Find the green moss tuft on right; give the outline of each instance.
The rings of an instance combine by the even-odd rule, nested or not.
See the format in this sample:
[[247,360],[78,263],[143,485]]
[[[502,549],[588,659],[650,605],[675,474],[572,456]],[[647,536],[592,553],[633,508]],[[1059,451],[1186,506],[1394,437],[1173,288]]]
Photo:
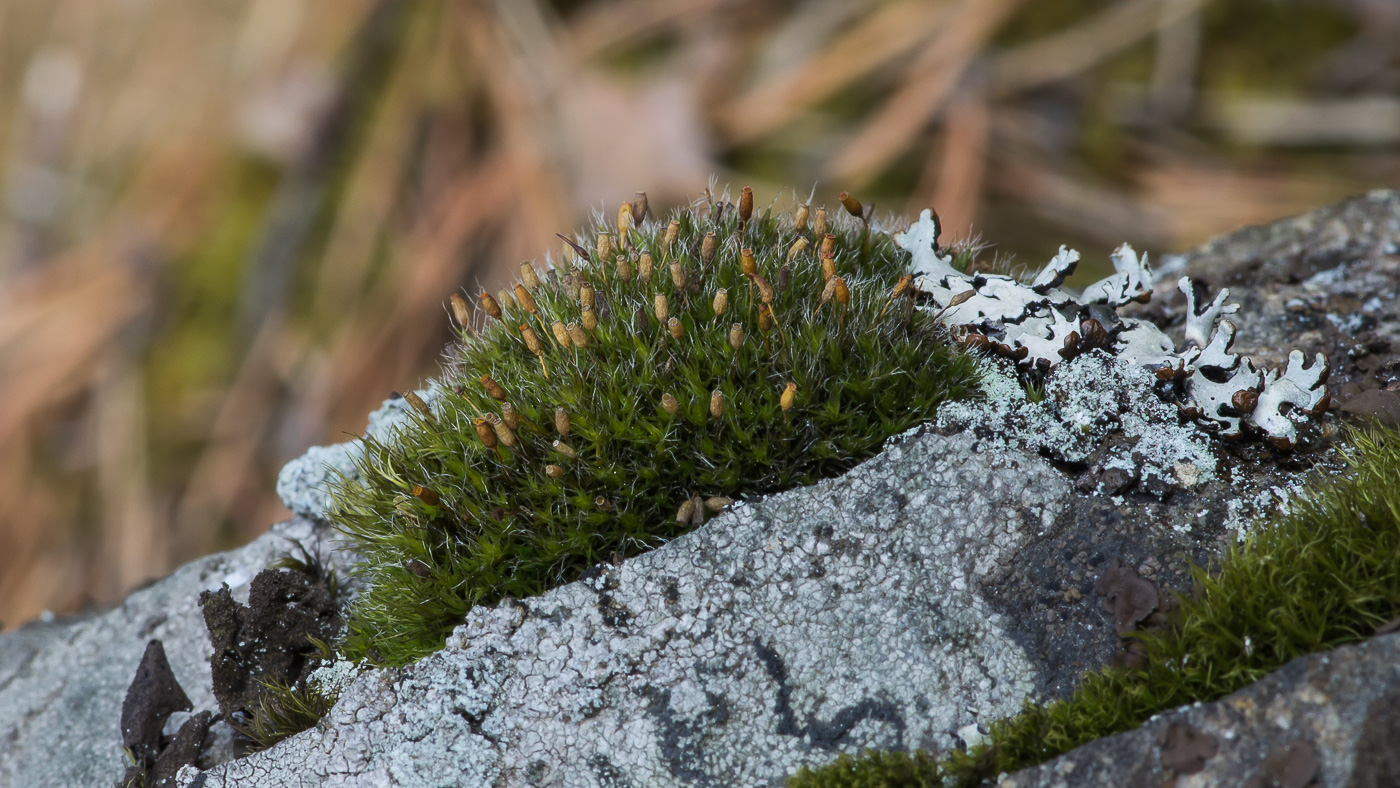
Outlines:
[[943,782],[937,761],[925,752],[865,751],[855,758],[842,753],[834,763],[816,770],[804,768],[787,781],[788,788],[942,788]]
[[[992,724],[988,744],[948,754],[937,762],[945,785],[970,788],[1008,773],[1040,764],[1083,744],[1138,727],[1155,714],[1187,704],[1217,700],[1263,678],[1298,657],[1365,640],[1382,625],[1400,617],[1400,430],[1350,432],[1349,473],[1342,479],[1318,479],[1290,502],[1289,512],[1254,528],[1242,546],[1230,548],[1213,573],[1199,567],[1193,570],[1195,593],[1181,598],[1181,618],[1166,631],[1137,634],[1145,648],[1148,668],[1134,672],[1106,669],[1089,674],[1068,699],[1043,705],[1028,703],[1019,715]],[[849,761],[814,770],[806,783],[790,781],[789,786],[864,784],[849,782],[809,782],[851,771]],[[888,758],[912,763],[924,754],[888,753]],[[868,784],[898,786],[920,783],[888,782]],[[878,775],[887,766],[866,766]]]
[[542,274],[527,263],[514,289],[479,296],[475,313],[459,298],[453,304],[463,335],[430,403],[411,397],[414,419],[388,441],[367,440],[359,480],[340,480],[331,517],[363,553],[363,588],[350,613],[345,656],[402,665],[438,649],[473,605],[535,594],[576,578],[590,566],[643,552],[691,529],[738,497],[779,491],[837,475],[878,452],[886,440],[930,419],[943,401],[974,394],[979,373],[976,360],[951,346],[933,317],[914,308],[905,252],[858,220],[802,210],[790,218],[760,211],[745,217],[740,206],[718,201],[634,226],[631,206],[624,205],[617,227],[599,226],[582,236],[574,259]]

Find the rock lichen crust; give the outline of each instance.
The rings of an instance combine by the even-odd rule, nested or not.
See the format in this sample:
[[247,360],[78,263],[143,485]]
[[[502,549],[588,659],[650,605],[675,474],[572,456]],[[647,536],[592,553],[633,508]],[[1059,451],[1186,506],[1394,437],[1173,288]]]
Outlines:
[[1297,423],[1325,411],[1329,405],[1326,382],[1330,365],[1320,352],[1310,366],[1301,352],[1291,351],[1285,371],[1260,370],[1249,360],[1231,351],[1237,326],[1222,317],[1239,309],[1228,302],[1229,289],[1222,289],[1211,302],[1204,302],[1203,289],[1184,276],[1177,285],[1187,298],[1185,349],[1178,353],[1169,337],[1150,321],[1118,314],[1118,308],[1150,299],[1153,281],[1146,259],[1125,243],[1111,256],[1116,273],[1086,288],[1078,298],[1058,288],[1079,264],[1079,252],[1064,248],[1026,285],[1010,277],[984,273],[966,274],[954,268],[952,256],[941,253],[937,241],[940,229],[936,216],[926,208],[912,227],[894,236],[897,244],[913,256],[911,267],[915,287],[930,299],[924,307],[960,335],[964,346],[997,352],[1023,366],[1044,371],[1086,352],[1101,350],[1129,363],[1152,369],[1170,397],[1177,401],[1182,417],[1208,432],[1232,441],[1248,433],[1262,435],[1278,448],[1290,448],[1298,442]]
[[[977,724],[1015,711],[1039,679],[1036,660],[1011,638],[979,587],[1027,541],[1053,524],[1070,492],[1068,479],[1044,460],[1012,449],[993,461],[976,454],[972,436],[923,434],[896,440],[886,452],[838,479],[747,503],[661,548],[529,600],[476,608],[445,649],[402,671],[369,671],[353,681],[324,724],[270,749],[201,774],[202,786],[538,785],[581,786],[779,785],[795,768],[866,748],[949,748]],[[187,769],[182,785],[198,779]]]

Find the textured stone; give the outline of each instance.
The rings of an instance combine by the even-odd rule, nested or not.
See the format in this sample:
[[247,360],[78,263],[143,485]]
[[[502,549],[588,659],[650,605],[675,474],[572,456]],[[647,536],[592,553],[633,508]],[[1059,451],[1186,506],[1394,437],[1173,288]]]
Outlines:
[[[1377,788],[1400,784],[1400,635],[1387,635],[1360,644],[1298,659],[1253,685],[1216,702],[1198,704],[1158,715],[1136,730],[1090,743],[1043,765],[1001,778],[998,788],[1073,788],[1095,786],[1228,786],[1315,785],[1319,788]],[[1172,728],[1192,730],[1196,737],[1212,737],[1217,747],[1202,759],[1183,759],[1176,751]],[[1316,783],[1307,782],[1314,771]]]
[[209,668],[210,647],[198,603],[199,592],[228,585],[237,597],[246,599],[249,583],[258,572],[290,547],[290,539],[313,541],[325,532],[306,520],[296,520],[274,528],[243,548],[202,558],[185,565],[164,580],[133,593],[116,608],[75,619],[36,624],[0,636],[0,786],[108,786],[122,776],[124,765],[120,724],[123,699],[151,638],[163,642],[171,669],[196,710],[215,708]]
[[778,783],[795,768],[866,747],[951,747],[957,729],[1015,711],[1038,682],[1036,660],[1015,642],[977,588],[1028,539],[1054,525],[1071,490],[1066,476],[1035,455],[1012,452],[996,458],[978,456],[974,437],[924,434],[897,440],[885,453],[838,479],[743,504],[663,547],[532,599],[476,609],[440,652],[403,671],[371,671],[356,679],[336,706],[326,728],[305,732],[269,751],[210,770],[203,786],[296,785],[310,776],[324,785],[761,785]]

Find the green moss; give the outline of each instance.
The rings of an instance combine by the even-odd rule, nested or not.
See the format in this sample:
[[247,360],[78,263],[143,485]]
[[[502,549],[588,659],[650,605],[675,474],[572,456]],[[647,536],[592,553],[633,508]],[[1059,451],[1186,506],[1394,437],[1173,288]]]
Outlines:
[[[1216,574],[1194,569],[1195,594],[1182,598],[1179,623],[1163,632],[1140,635],[1150,667],[1134,673],[1108,669],[1090,674],[1067,700],[1044,705],[1028,704],[1020,715],[991,725],[990,745],[950,754],[938,764],[948,785],[974,786],[999,774],[1034,766],[1088,742],[1137,727],[1157,713],[1194,702],[1215,700],[1249,685],[1300,656],[1367,639],[1381,625],[1400,615],[1400,431],[1353,432],[1348,474],[1343,479],[1318,479],[1291,504],[1290,512],[1256,528],[1243,545],[1226,553]],[[804,786],[857,784],[840,781],[851,765],[838,763],[809,777]],[[920,785],[913,782],[888,782],[880,785]],[[913,756],[896,754],[889,757],[908,760]]]
[[[977,362],[947,345],[932,318],[914,309],[907,295],[886,306],[908,260],[885,233],[866,234],[859,223],[832,216],[835,268],[849,289],[849,304],[821,300],[825,284],[817,239],[781,273],[798,232],[789,218],[755,215],[742,235],[734,208],[676,212],[679,231],[672,254],[662,248],[668,221],[651,222],[629,233],[631,278],[620,278],[615,262],[580,261],[571,273],[553,272],[533,287],[534,316],[511,299],[499,320],[476,315],[477,330],[465,332],[430,410],[386,443],[367,439],[361,481],[342,481],[335,490],[334,520],[366,557],[361,569],[366,586],[352,609],[346,656],[400,665],[436,650],[474,604],[537,594],[609,559],[637,554],[685,532],[708,513],[705,506],[679,523],[686,502],[773,492],[836,475],[878,452],[885,440],[930,418],[941,402],[973,392]],[[563,347],[554,337],[552,322],[584,324],[580,286],[596,288],[596,324],[584,347]],[[758,275],[775,289],[773,329],[761,328],[761,294],[740,271],[743,248],[753,249]],[[482,375],[498,382],[520,419],[507,449],[487,419],[505,420],[504,405],[487,394]],[[704,236],[713,231],[719,250],[708,263],[701,259]],[[528,347],[519,327],[528,325],[543,346],[538,358]],[[728,310],[716,316],[713,301],[719,287],[728,291]],[[651,254],[655,271],[648,282],[641,276],[642,254]],[[656,297],[666,298],[669,326],[656,318]],[[567,436],[556,430],[556,408],[570,416]],[[790,411],[781,406],[789,383],[797,387]],[[735,324],[745,333],[737,352],[729,340]],[[686,286],[678,287],[668,264],[677,261]],[[594,250],[601,226],[582,241]],[[724,401],[718,417],[710,410],[716,397]]]
[[330,710],[335,700],[303,682],[293,687],[279,682],[260,682],[264,689],[259,695],[246,723],[234,725],[236,731],[247,738],[253,752],[266,749],[291,736],[315,726]]
[[788,788],[941,788],[942,780],[938,765],[934,758],[923,752],[915,753],[868,751],[855,758],[843,754],[832,764],[817,770],[804,768],[787,781]]

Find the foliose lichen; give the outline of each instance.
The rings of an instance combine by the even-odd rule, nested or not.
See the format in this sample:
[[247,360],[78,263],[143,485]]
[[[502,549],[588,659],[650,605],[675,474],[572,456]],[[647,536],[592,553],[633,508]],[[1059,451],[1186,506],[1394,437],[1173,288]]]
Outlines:
[[1151,322],[1118,313],[1119,306],[1150,299],[1152,278],[1146,259],[1125,243],[1111,256],[1116,273],[1087,287],[1078,298],[1059,288],[1079,263],[1079,253],[1063,247],[1028,284],[1006,276],[984,273],[968,274],[954,265],[954,257],[939,248],[940,221],[927,209],[913,226],[895,236],[895,242],[913,256],[914,286],[927,297],[923,308],[956,332],[965,347],[989,351],[1013,360],[1022,368],[1042,372],[1095,349],[1154,372],[1160,393],[1178,405],[1181,418],[1224,440],[1259,434],[1278,448],[1292,448],[1298,441],[1297,424],[1326,410],[1328,363],[1320,352],[1309,367],[1301,351],[1292,351],[1285,371],[1257,369],[1251,361],[1231,352],[1236,326],[1222,316],[1236,312],[1239,306],[1227,303],[1229,289],[1223,289],[1207,303],[1201,287],[1184,276],[1177,285],[1187,298],[1185,348],[1178,352],[1169,338]]

